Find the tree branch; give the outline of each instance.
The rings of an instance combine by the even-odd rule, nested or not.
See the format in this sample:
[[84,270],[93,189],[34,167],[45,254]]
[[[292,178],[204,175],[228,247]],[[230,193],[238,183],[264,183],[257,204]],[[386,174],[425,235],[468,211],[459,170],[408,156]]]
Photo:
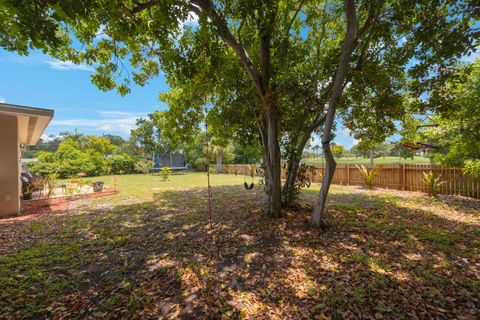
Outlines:
[[243,43],[241,39],[241,31],[244,25],[245,21],[243,18],[242,20],[239,27],[237,31],[238,42],[243,46]]
[[290,30],[291,29],[294,22],[306,1],[307,0],[302,0],[295,12],[292,18],[287,26],[286,30],[286,36],[288,39],[288,37]]
[[260,58],[260,62],[262,70],[262,74],[263,86],[266,91],[265,94],[269,95],[271,90],[270,85],[270,80],[272,73],[271,55],[270,48],[271,50],[272,27],[275,21],[276,13],[276,8],[271,6],[271,1],[268,4],[268,20],[264,24],[259,26],[260,38],[260,49],[259,54]]
[[138,13],[154,6],[160,2],[160,0],[151,0],[145,3],[138,3],[137,1],[133,1],[136,3],[136,7],[134,7],[131,11],[133,14]]
[[[359,59],[355,68],[357,71],[361,68],[367,57],[367,52],[368,48],[371,38],[373,29],[372,28],[375,24],[379,18],[379,14],[378,10],[374,9],[370,10],[367,18],[364,24],[360,30],[359,32],[359,36],[357,37],[361,37],[366,32],[370,29],[372,29],[372,31],[368,33],[368,34],[365,40],[361,46]],[[359,45],[357,41],[356,46],[358,46]]]
[[328,113],[324,113],[321,117],[319,113],[312,122],[308,129],[307,129],[302,137],[301,141],[299,146],[302,146],[301,150],[298,151],[303,151],[303,149],[311,135],[321,124],[325,122]]
[[[319,58],[321,45],[322,45],[326,29],[326,8],[327,2],[325,1],[323,9],[322,18],[322,31],[320,35],[319,40],[317,47],[317,53],[316,55],[317,59]],[[323,65],[322,68],[323,70]]]
[[263,102],[265,102],[265,95],[266,89],[263,84],[263,80],[261,75],[255,68],[251,59],[246,50],[236,39],[229,27],[226,21],[217,11],[212,1],[210,0],[194,0],[191,2],[201,9],[203,13],[208,15],[211,19],[212,24],[214,25],[221,38],[233,49],[239,58],[242,65],[243,65],[255,87],[258,95]]

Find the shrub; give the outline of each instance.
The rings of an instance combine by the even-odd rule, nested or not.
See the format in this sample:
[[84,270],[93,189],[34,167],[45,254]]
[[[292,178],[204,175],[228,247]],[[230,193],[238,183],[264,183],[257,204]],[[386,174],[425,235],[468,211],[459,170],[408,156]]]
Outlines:
[[382,166],[375,167],[370,170],[369,170],[363,165],[359,165],[361,166],[356,165],[356,166],[359,170],[363,178],[365,184],[368,189],[374,189],[375,187],[375,180],[378,174],[382,167]]
[[441,186],[447,182],[443,181],[442,182],[441,175],[436,174],[431,171],[427,173],[423,172],[424,178],[423,176],[423,180],[428,189],[429,193],[434,196],[437,195],[440,190]]
[[161,175],[164,181],[168,180],[169,177],[172,172],[170,168],[168,167],[162,167],[160,171],[160,175]]
[[111,168],[111,174],[123,174],[134,173],[135,171],[135,161],[130,155],[126,154],[119,154],[111,156],[107,159],[107,161]]
[[195,160],[195,167],[200,170],[205,171],[208,163],[209,163],[208,159],[205,157],[200,157]]
[[65,194],[69,196],[73,196],[73,195],[81,193],[81,191],[83,184],[82,180],[77,178],[73,178],[69,180],[65,187]]
[[38,155],[38,161],[33,164],[30,169],[36,174],[43,175],[58,173],[60,178],[76,177],[81,172],[88,176],[95,176],[103,173],[104,161],[103,155],[99,152],[92,149],[82,150],[79,147],[78,143],[71,139],[67,139],[61,143],[56,152],[40,152]]
[[[55,172],[56,168],[58,164],[54,156],[54,153],[50,152],[45,152],[43,151],[38,153],[37,157],[37,161],[33,163],[29,166],[29,170],[36,174],[36,175],[40,175],[44,176],[51,173]],[[62,177],[64,177],[63,174]]]
[[[307,187],[308,189],[311,185],[310,174],[311,172],[312,178],[316,175],[316,166],[308,165],[304,163],[301,163],[298,168],[297,173],[296,179],[294,183],[292,192],[293,197],[292,201],[297,201],[299,197],[302,188]],[[283,163],[283,168],[288,175],[288,165]]]
[[311,185],[311,182],[309,173],[313,174],[312,175],[312,179],[316,174],[316,170],[315,166],[309,165],[303,163],[299,165],[295,186],[295,187],[298,191],[299,192],[301,188],[307,187],[308,189]]
[[135,162],[134,167],[136,172],[141,173],[149,173],[150,171],[153,167],[153,161],[147,159],[141,158],[140,158]]
[[254,177],[257,170],[256,166],[254,165],[248,165],[247,167],[247,171],[250,176],[251,177],[253,178]]
[[53,173],[48,175],[47,175],[44,180],[45,186],[46,188],[45,193],[45,197],[47,201],[49,201],[53,195],[57,183],[58,175],[57,173]]
[[256,171],[256,172],[258,179],[258,184],[260,185],[264,185],[265,181],[265,171],[263,166],[257,166]]
[[81,152],[80,156],[78,160],[78,172],[76,172],[77,175],[81,172],[85,173],[86,176],[95,176],[103,174],[104,170],[103,171],[105,161],[102,154],[96,151],[90,149],[84,152]]
[[[45,184],[44,178],[40,176],[36,176],[31,180],[31,184],[27,185],[26,189],[23,191],[24,195],[24,197],[27,195],[31,195],[26,197],[31,197],[34,191],[35,192],[39,191],[43,192]],[[37,196],[41,196],[40,194]]]
[[466,160],[464,164],[464,168],[463,170],[465,174],[469,174],[473,176],[473,177],[477,177],[480,176],[480,160]]

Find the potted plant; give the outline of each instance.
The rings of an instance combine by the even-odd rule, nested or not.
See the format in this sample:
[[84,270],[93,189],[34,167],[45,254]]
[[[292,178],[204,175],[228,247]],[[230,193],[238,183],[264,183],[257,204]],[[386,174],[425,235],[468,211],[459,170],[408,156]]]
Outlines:
[[102,191],[104,186],[104,182],[102,181],[95,181],[95,183],[94,181],[92,185],[93,187],[93,191],[96,192],[100,192]]

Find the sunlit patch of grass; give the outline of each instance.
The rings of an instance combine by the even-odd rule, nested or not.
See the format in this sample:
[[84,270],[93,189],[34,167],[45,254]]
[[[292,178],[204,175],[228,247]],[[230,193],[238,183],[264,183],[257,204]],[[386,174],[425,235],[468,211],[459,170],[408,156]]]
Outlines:
[[30,228],[32,232],[38,232],[43,229],[44,226],[43,225],[41,222],[34,221],[30,224]]
[[372,271],[375,272],[383,274],[387,273],[389,271],[390,267],[386,265],[381,264],[370,256],[364,253],[359,252],[354,255],[353,260],[358,263],[361,263],[367,266],[369,266]]
[[134,316],[135,315],[147,305],[151,302],[153,298],[145,293],[145,290],[142,285],[141,287],[131,293],[130,296],[127,307],[130,316]]
[[0,281],[0,292],[5,293],[10,293],[7,299],[0,301],[0,309],[2,309],[2,304],[7,303],[12,310],[22,310],[26,315],[33,316],[39,312],[42,313],[42,306],[47,301],[52,301],[62,297],[65,291],[73,289],[79,281],[80,275],[76,272],[76,268],[80,265],[87,262],[90,257],[86,255],[81,254],[81,246],[76,242],[59,244],[44,242],[38,244],[22,250],[17,253],[7,255],[0,258],[0,273],[2,276],[2,281]]
[[446,232],[447,231],[437,231],[432,229],[428,229],[418,226],[411,225],[408,229],[408,231],[421,241],[423,241],[435,246],[436,249],[442,252],[447,253],[451,252],[455,248],[453,246],[461,241],[466,241],[459,234]]

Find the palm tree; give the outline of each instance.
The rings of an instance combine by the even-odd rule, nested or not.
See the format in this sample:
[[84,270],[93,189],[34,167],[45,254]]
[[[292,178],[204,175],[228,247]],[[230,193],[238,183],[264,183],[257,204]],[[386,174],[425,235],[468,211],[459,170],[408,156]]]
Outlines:
[[225,151],[225,148],[221,146],[217,145],[213,145],[212,148],[212,152],[215,156],[216,162],[216,173],[222,173],[223,171],[223,164],[222,166],[223,159],[223,155]]

